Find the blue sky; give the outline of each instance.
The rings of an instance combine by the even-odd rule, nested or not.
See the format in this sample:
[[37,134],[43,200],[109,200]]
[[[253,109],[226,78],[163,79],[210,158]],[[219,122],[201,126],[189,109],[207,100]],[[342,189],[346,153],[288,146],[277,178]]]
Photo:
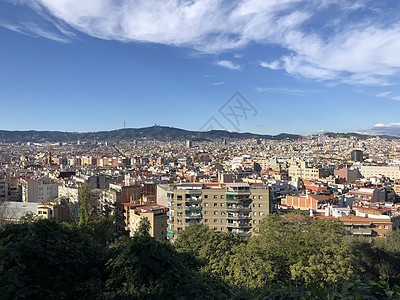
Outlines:
[[194,130],[213,128],[269,134],[287,133],[310,134],[323,131],[374,133],[400,135],[400,5],[399,1],[293,0],[229,0],[177,0],[163,1],[145,0],[123,1],[101,0],[6,0],[0,2],[0,99],[2,106],[0,128],[8,130],[28,130],[95,131],[121,128],[125,119],[127,127],[144,127],[156,124]]

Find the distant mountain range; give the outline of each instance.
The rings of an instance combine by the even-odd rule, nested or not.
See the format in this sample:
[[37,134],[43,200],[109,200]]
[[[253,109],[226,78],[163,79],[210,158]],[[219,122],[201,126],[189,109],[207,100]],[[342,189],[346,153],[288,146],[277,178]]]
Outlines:
[[[301,138],[301,135],[283,133],[276,135],[265,135],[249,133],[230,132],[225,130],[197,131],[192,131],[163,126],[154,126],[143,128],[131,128],[108,131],[88,132],[81,133],[75,132],[45,131],[12,131],[0,130],[0,142],[64,142],[81,140],[82,141],[111,141],[148,139],[149,140],[180,140],[187,139],[197,141],[202,141],[227,138],[242,139],[256,138],[273,140],[296,139]],[[361,139],[365,139],[371,136],[354,133],[334,133],[330,132],[324,134],[332,137],[341,136],[346,137],[353,136]],[[384,136],[384,138],[393,139],[399,139],[395,137]]]

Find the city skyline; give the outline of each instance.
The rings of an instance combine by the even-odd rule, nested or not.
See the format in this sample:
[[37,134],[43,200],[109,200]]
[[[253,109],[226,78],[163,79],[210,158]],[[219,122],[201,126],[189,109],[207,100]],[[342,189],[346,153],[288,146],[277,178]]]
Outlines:
[[[282,1],[278,2],[254,1],[171,1],[164,3],[153,1],[126,1],[124,5],[116,5],[111,1],[29,1],[10,0],[0,3],[0,80],[1,84],[0,97],[3,108],[0,130],[55,130],[73,132],[88,132],[122,128],[125,119],[127,128],[142,128],[156,124],[194,130],[221,129],[275,135],[283,132],[306,135],[324,131],[400,135],[400,121],[398,117],[400,94],[399,84],[400,44],[399,3],[392,1],[377,3],[370,1]],[[236,92],[240,93],[241,99],[235,98]]]

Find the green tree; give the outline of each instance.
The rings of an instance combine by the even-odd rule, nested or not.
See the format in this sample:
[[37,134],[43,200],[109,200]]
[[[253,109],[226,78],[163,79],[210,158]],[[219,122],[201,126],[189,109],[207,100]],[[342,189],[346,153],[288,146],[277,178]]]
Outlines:
[[26,223],[30,223],[35,221],[37,217],[37,215],[30,211],[28,212],[20,218],[21,222]]
[[222,299],[228,296],[213,286],[212,282],[208,281],[185,265],[185,261],[180,254],[175,251],[172,246],[166,243],[161,243],[150,237],[145,235],[137,235],[128,243],[113,250],[107,265],[108,275],[104,297],[110,299]]
[[177,251],[181,253],[187,253],[191,257],[196,259],[190,263],[193,267],[197,267],[201,271],[215,278],[219,278],[225,280],[229,274],[228,269],[230,262],[230,257],[238,246],[245,243],[245,241],[233,236],[232,234],[216,232],[205,225],[191,225],[180,234],[174,244]]
[[364,238],[359,238],[353,237],[349,243],[357,260],[359,269],[363,271],[361,275],[371,280],[384,280],[392,285],[395,284],[400,285],[400,231],[396,230],[389,233],[386,238],[377,238],[371,241],[371,240]]
[[150,237],[150,235],[151,225],[149,219],[146,217],[142,217],[137,228],[134,233],[134,237],[141,236],[146,237]]
[[78,226],[80,227],[84,227],[88,226],[91,213],[93,208],[90,204],[91,200],[90,192],[88,191],[88,187],[86,183],[84,183],[79,189],[78,193],[79,203],[79,221]]
[[38,220],[37,222],[20,224],[9,224],[0,230],[0,299],[74,299],[83,297],[95,299],[100,284],[98,277],[102,270],[104,256],[99,248],[93,247],[90,237],[76,228],[71,228],[58,223],[53,220]]
[[295,213],[284,216],[274,215],[268,215],[260,225],[260,234],[250,238],[247,244],[235,249],[235,253],[231,257],[231,261],[228,268],[230,275],[228,279],[247,289],[261,289],[266,286],[277,283],[292,286],[304,284],[316,283],[320,285],[336,283],[350,278],[355,272],[356,268],[351,250],[344,238],[346,232],[343,227],[338,221],[330,219],[316,220],[300,213]]

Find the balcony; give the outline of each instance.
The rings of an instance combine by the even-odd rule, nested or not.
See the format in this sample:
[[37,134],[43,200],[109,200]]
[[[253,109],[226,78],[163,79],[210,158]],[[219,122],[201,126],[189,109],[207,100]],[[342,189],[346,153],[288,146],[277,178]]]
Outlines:
[[248,196],[250,195],[238,196],[227,195],[227,202],[230,203],[236,204],[245,203],[249,203],[253,200]]
[[202,217],[201,213],[198,213],[186,212],[186,214],[185,218],[200,219]]
[[251,216],[248,214],[237,214],[228,212],[227,218],[230,219],[251,219]]
[[236,212],[240,211],[247,212],[251,211],[251,207],[250,206],[240,205],[234,205],[236,204],[228,206],[227,205],[227,210],[230,211],[238,211]]
[[238,227],[251,227],[251,226],[250,222],[238,221],[229,222],[229,221],[228,219],[227,227],[233,227],[237,228]]
[[190,196],[190,197],[185,199],[186,202],[193,203],[200,203],[202,201],[202,197],[200,196]]
[[201,206],[198,204],[193,204],[191,205],[185,205],[185,209],[188,210],[201,210]]
[[186,226],[195,225],[199,225],[201,224],[200,220],[189,220],[191,221],[186,221],[185,224]]

